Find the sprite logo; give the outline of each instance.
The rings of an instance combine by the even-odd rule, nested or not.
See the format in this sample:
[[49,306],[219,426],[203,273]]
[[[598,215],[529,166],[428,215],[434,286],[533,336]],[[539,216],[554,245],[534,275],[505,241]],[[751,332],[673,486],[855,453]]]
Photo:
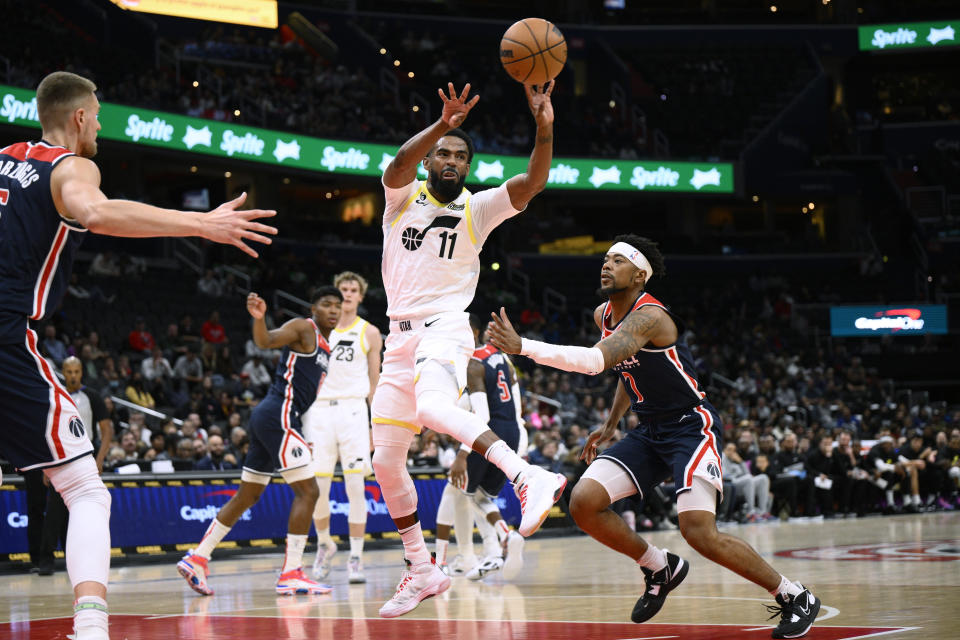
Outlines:
[[551,168],[549,172],[548,183],[553,184],[576,184],[578,180],[580,172],[579,170],[567,164],[560,163],[555,167]]
[[134,113],[129,116],[124,134],[136,142],[142,138],[149,140],[171,142],[174,127],[159,117],[155,117],[150,121],[143,121],[138,114]]
[[8,93],[3,96],[2,105],[2,109],[0,109],[0,118],[4,118],[11,123],[15,120],[26,120],[39,121],[37,111],[37,105],[35,96],[28,102],[19,101],[13,94]]
[[648,171],[640,166],[633,168],[632,177],[629,183],[642,190],[648,186],[667,187],[676,187],[679,179],[679,172],[673,170],[662,166],[653,171]]
[[914,44],[918,32],[901,27],[895,31],[889,32],[879,29],[874,32],[874,37],[870,44],[882,49],[889,45],[895,45]]
[[249,132],[241,136],[236,135],[232,130],[228,129],[223,132],[220,149],[232,157],[236,153],[247,155],[261,156],[264,150],[265,142],[254,134]]
[[366,170],[370,161],[369,155],[353,147],[344,152],[337,151],[333,146],[326,146],[323,150],[323,157],[320,164],[330,171],[334,171],[339,168]]

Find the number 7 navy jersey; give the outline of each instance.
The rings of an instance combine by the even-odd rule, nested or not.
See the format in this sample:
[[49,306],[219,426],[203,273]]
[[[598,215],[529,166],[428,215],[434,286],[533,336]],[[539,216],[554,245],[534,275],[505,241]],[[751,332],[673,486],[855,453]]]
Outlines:
[[683,332],[683,323],[661,303],[645,291],[637,299],[628,313],[614,326],[610,325],[612,312],[610,302],[606,303],[602,311],[601,334],[603,339],[617,331],[627,316],[645,306],[655,306],[667,312],[677,325],[678,339],[674,344],[664,347],[650,345],[643,347],[630,358],[613,366],[631,399],[632,408],[641,420],[668,417],[681,414],[704,401],[705,393],[700,387],[689,348],[682,336]]
[[0,150],[0,344],[23,342],[28,320],[40,320],[49,316],[59,305],[68,285],[73,261],[86,229],[77,222],[61,216],[54,205],[50,184],[52,171],[61,160],[74,154],[66,148],[40,141],[16,143]]
[[486,345],[475,350],[472,357],[484,366],[484,379],[491,422],[517,422],[517,411],[515,403],[517,400],[513,396],[510,380],[510,364],[506,356],[492,345]]

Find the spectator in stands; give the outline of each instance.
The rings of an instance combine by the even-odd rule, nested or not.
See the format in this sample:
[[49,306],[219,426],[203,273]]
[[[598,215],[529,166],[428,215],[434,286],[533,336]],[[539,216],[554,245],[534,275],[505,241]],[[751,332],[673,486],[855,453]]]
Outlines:
[[181,435],[192,439],[198,437],[206,441],[208,434],[202,425],[202,419],[200,414],[195,412],[191,412],[183,419],[180,430]]
[[58,338],[56,327],[52,324],[47,324],[44,328],[44,339],[40,342],[41,352],[52,360],[58,368],[62,365],[63,360],[67,358],[69,354],[65,343]]
[[757,455],[750,471],[755,475],[762,473],[766,474],[770,480],[770,487],[773,498],[771,513],[775,515],[783,513],[788,517],[797,516],[797,501],[798,481],[796,477],[784,471],[781,462],[776,445],[776,440],[772,434],[765,434],[760,436]]
[[141,371],[136,371],[131,376],[125,392],[127,399],[140,406],[152,409],[155,408],[156,404],[154,397],[145,386],[143,377]]
[[960,507],[960,429],[953,429],[946,444],[939,449],[935,463],[944,475],[944,488],[942,492],[941,506],[955,505]]
[[898,511],[894,493],[894,486],[906,475],[902,466],[898,463],[894,440],[887,429],[879,434],[878,442],[870,450],[867,457],[867,466],[873,476],[873,483],[885,492],[886,504],[883,510],[885,514],[893,513]]
[[206,296],[213,297],[221,297],[223,294],[223,287],[221,281],[216,276],[213,269],[207,269],[204,274],[197,282],[197,288],[198,292]]
[[203,378],[203,366],[193,347],[190,347],[185,354],[178,358],[174,367],[174,371],[177,377],[185,383],[187,390],[192,390],[198,387]]
[[[230,441],[226,448],[228,452],[232,454],[238,461],[242,461],[245,454],[245,448],[248,442],[248,435],[246,431],[243,427],[238,425],[231,428],[230,433]],[[232,417],[230,422],[233,422]]]
[[222,345],[219,351],[215,365],[214,374],[219,377],[219,384],[216,386],[222,386],[227,383],[238,378],[238,374],[234,364],[234,359],[229,345]]
[[178,333],[182,344],[188,347],[193,344],[200,342],[201,338],[199,330],[194,325],[193,320],[191,315],[184,315],[180,321]]
[[260,355],[254,355],[244,366],[240,374],[245,375],[249,377],[250,384],[260,395],[264,394],[271,382],[270,374]]
[[851,433],[846,430],[840,430],[837,435],[837,445],[835,454],[836,462],[839,472],[838,482],[839,486],[836,492],[837,500],[842,513],[848,517],[855,514],[859,517],[865,515],[871,491],[871,486],[868,479],[869,475],[862,467],[862,461],[858,446],[854,448]]
[[220,322],[220,313],[216,310],[211,313],[206,322],[202,325],[201,332],[204,342],[215,344],[221,344],[227,342],[228,338],[225,330],[223,326]]
[[175,323],[170,323],[167,327],[166,331],[159,341],[159,345],[166,357],[174,360],[187,352],[187,346],[183,343],[179,334],[179,326]]
[[149,354],[156,346],[156,342],[153,336],[147,328],[143,317],[137,317],[135,320],[134,329],[128,334],[128,344],[133,351]]
[[129,430],[125,430],[121,433],[120,440],[120,447],[123,452],[123,461],[134,461],[139,458],[138,447],[138,440],[136,435]]
[[172,382],[175,376],[173,369],[161,350],[155,347],[152,351],[151,357],[145,358],[141,364],[141,372],[147,389],[156,397],[165,399],[169,397]]
[[836,501],[836,487],[843,472],[834,455],[833,439],[831,435],[824,435],[820,440],[817,447],[808,454],[805,464],[808,477],[813,481],[813,487],[808,496],[806,513],[811,516],[816,515],[816,507],[819,506],[820,513],[825,519],[834,518],[834,505]]
[[744,497],[746,518],[750,522],[754,522],[772,519],[769,510],[770,499],[769,488],[769,478],[764,474],[752,475],[737,451],[737,445],[731,441],[725,445],[722,455],[722,464],[725,476],[731,480],[738,494]]
[[197,470],[226,470],[238,468],[238,461],[234,455],[226,451],[222,437],[218,435],[211,435],[208,442],[207,455],[197,461],[194,467]]
[[208,342],[204,342],[201,348],[200,357],[205,376],[212,376],[217,367],[218,356],[215,344]]
[[413,466],[421,467],[432,466],[440,466],[439,459],[439,447],[435,438],[430,438],[422,445],[422,449],[414,457],[413,462]]
[[898,460],[903,466],[909,478],[910,486],[910,494],[904,496],[905,507],[909,507],[909,511],[916,512],[922,507],[921,491],[929,497],[928,504],[932,504],[937,489],[935,476],[931,475],[933,459],[935,459],[935,452],[933,448],[925,446],[923,440],[923,430],[918,428],[910,432],[905,443],[898,449]]
[[167,454],[166,447],[167,438],[164,433],[160,431],[156,431],[151,434],[150,441],[150,447],[142,458],[147,461],[173,459]]
[[207,448],[206,443],[203,438],[198,437],[193,438],[193,448],[194,452],[193,455],[194,465],[200,460],[207,455]]
[[175,460],[189,463],[191,469],[194,462],[194,441],[192,438],[184,436],[177,441],[175,456]]
[[100,287],[93,285],[88,288],[80,284],[78,273],[73,272],[70,277],[70,282],[67,289],[68,294],[77,299],[88,299],[109,304],[115,300],[115,295],[106,296]]
[[94,276],[111,277],[119,277],[122,273],[114,255],[111,251],[105,251],[97,254],[94,258],[89,269],[89,274]]
[[100,348],[100,341],[98,331],[91,331],[88,335],[86,341],[87,345],[90,347],[91,352],[90,357],[97,361],[101,360],[109,355],[108,353]]
[[100,378],[106,387],[114,391],[118,390],[121,382],[119,374],[116,368],[114,359],[111,357],[106,357],[104,360],[103,365],[100,371]]

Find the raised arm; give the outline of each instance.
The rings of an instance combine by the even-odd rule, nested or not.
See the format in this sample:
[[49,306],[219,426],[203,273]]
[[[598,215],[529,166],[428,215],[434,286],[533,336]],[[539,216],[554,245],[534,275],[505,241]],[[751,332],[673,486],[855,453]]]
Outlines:
[[63,159],[51,176],[51,191],[57,211],[65,218],[75,220],[94,233],[124,237],[175,237],[198,236],[216,242],[235,246],[255,258],[259,254],[245,243],[250,240],[269,245],[273,240],[263,234],[276,235],[276,228],[253,221],[259,218],[275,216],[277,212],[270,210],[236,210],[246,200],[246,193],[208,213],[190,212],[159,208],[130,200],[108,199],[100,188],[100,171],[90,159],[75,156]]
[[528,163],[527,172],[510,178],[506,183],[512,206],[518,210],[524,209],[532,198],[545,188],[548,180],[553,148],[553,128],[554,114],[550,97],[556,82],[551,80],[548,84],[542,86],[524,85],[528,103],[537,125],[535,144]]
[[411,138],[403,144],[384,172],[383,181],[388,188],[399,189],[411,183],[416,177],[418,166],[436,142],[450,130],[461,126],[470,110],[475,106],[479,99],[479,94],[467,101],[471,87],[468,82],[459,96],[456,95],[453,83],[448,83],[449,97],[443,93],[442,89],[438,89],[438,93],[443,103],[441,118]]
[[256,345],[263,349],[276,349],[288,346],[293,350],[302,353],[312,353],[316,348],[316,341],[314,329],[310,322],[302,318],[295,318],[288,321],[276,329],[268,330],[265,323],[266,303],[258,294],[251,292],[247,299],[247,310],[253,318],[252,336]]

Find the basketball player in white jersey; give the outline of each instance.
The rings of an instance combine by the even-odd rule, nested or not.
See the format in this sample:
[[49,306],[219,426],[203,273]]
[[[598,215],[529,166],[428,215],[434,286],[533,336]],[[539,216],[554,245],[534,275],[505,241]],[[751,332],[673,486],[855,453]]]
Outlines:
[[367,516],[364,477],[371,473],[371,445],[368,408],[380,375],[382,339],[379,329],[356,314],[368,287],[367,281],[356,273],[345,271],[334,277],[334,284],[343,295],[341,320],[330,335],[331,359],[328,373],[314,403],[303,417],[304,433],[312,448],[315,472],[320,494],[313,516],[318,538],[318,547],[313,569],[314,578],[322,580],[330,573],[332,558],[338,548],[330,536],[330,489],[336,462],[340,460],[349,507],[348,517],[350,550],[348,569],[350,583],[364,583],[362,556]]
[[[466,309],[473,299],[479,276],[479,254],[486,239],[496,226],[523,210],[532,198],[546,186],[552,157],[553,122],[552,83],[542,87],[524,86],[537,131],[526,173],[514,176],[498,187],[473,195],[463,187],[473,157],[473,141],[458,128],[480,97],[469,99],[469,83],[458,97],[451,82],[448,96],[438,89],[443,105],[441,118],[406,142],[383,172],[386,205],[383,220],[384,242],[382,269],[390,322],[383,367],[372,407],[374,451],[373,465],[386,505],[400,533],[408,566],[393,597],[379,610],[382,617],[396,617],[411,611],[424,599],[449,589],[450,579],[430,559],[417,514],[417,494],[405,464],[409,447],[422,425],[452,436],[500,468],[515,485],[521,504],[522,516],[519,532],[527,537],[537,530],[566,485],[565,477],[527,464],[476,415],[457,406],[457,400],[467,383],[467,366],[475,347]],[[417,181],[417,167],[421,162],[428,173],[427,181]]]

